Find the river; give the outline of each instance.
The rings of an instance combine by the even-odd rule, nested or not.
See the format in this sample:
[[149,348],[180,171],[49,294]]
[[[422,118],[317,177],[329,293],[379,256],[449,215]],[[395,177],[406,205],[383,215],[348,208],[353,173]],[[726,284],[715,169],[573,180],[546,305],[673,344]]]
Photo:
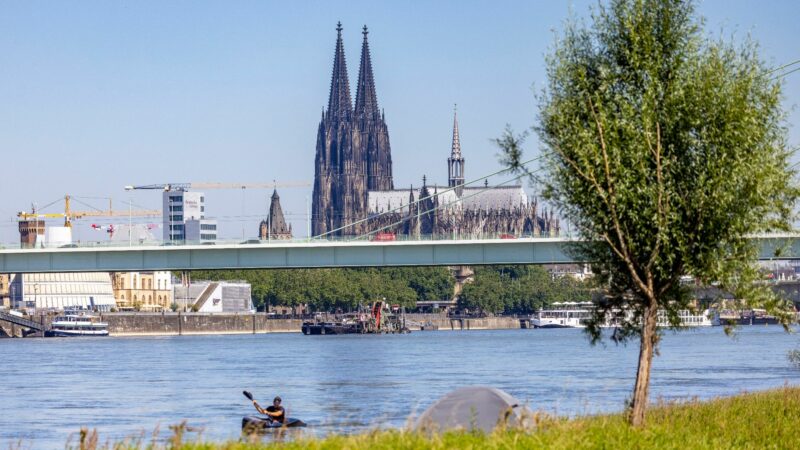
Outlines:
[[[291,416],[303,419],[312,426],[306,433],[349,432],[376,426],[400,426],[444,393],[463,385],[490,385],[506,390],[533,408],[564,415],[620,411],[631,389],[635,372],[638,345],[617,346],[612,343],[592,347],[579,329],[416,332],[408,335],[304,336],[298,333],[280,334],[116,338],[0,339],[2,362],[0,373],[0,448],[18,444],[32,448],[63,448],[68,437],[84,426],[99,430],[101,441],[151,433],[158,425],[165,435],[167,426],[185,419],[189,425],[203,428],[202,438],[217,440],[238,437],[241,417],[254,411],[241,392],[250,389],[263,404],[269,404],[273,395],[280,394]],[[789,365],[787,351],[800,347],[800,339],[776,326],[741,327],[735,337],[727,337],[719,327],[666,333],[653,369],[652,399],[707,398],[800,383],[800,370]]]

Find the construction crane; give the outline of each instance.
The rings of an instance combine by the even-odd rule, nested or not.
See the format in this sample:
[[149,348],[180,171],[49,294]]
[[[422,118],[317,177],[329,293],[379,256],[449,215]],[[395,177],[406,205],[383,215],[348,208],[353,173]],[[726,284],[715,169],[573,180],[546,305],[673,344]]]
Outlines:
[[293,188],[308,187],[312,185],[306,181],[296,181],[298,182],[270,183],[229,183],[207,182],[177,183],[172,183],[141,185],[137,186],[131,185],[125,186],[125,190],[152,190],[175,191],[187,191],[191,189],[259,189],[282,188]]
[[107,198],[109,201],[109,210],[79,211],[75,211],[71,210],[71,204],[72,196],[65,194],[64,199],[65,208],[63,213],[37,213],[34,206],[31,212],[26,212],[22,211],[17,213],[18,220],[64,218],[64,227],[71,227],[72,220],[79,219],[85,217],[118,217],[127,216],[146,217],[151,216],[156,217],[161,215],[161,210],[131,210],[125,211],[113,210],[111,198]]

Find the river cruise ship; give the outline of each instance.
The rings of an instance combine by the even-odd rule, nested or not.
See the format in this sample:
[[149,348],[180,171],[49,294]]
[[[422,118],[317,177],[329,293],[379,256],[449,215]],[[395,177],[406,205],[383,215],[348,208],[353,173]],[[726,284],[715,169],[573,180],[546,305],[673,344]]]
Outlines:
[[584,302],[565,302],[561,303],[553,303],[550,308],[540,310],[533,315],[531,319],[531,325],[535,328],[584,328],[588,320],[591,316],[591,311],[592,303]]
[[100,321],[98,317],[84,313],[66,312],[63,316],[56,317],[52,323],[50,329],[45,332],[45,336],[52,337],[92,336],[108,336],[108,324]]
[[[531,317],[531,325],[535,328],[585,328],[588,321],[591,317],[591,312],[594,305],[590,302],[564,302],[562,303],[554,303],[548,308],[539,311]],[[707,309],[698,313],[687,310],[680,310],[678,313],[682,326],[687,327],[715,326],[720,324],[718,315],[715,310]],[[664,310],[658,313],[658,327],[666,327],[670,326],[668,318]],[[614,323],[609,321],[602,326],[606,327],[615,327]]]

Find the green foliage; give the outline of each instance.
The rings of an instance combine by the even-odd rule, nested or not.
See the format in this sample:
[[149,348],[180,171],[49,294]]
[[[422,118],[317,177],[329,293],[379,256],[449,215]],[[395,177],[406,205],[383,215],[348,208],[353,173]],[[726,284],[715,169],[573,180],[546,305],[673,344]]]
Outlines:
[[465,285],[459,300],[459,306],[473,311],[478,310],[492,313],[521,314],[530,313],[552,303],[571,301],[591,301],[591,295],[587,283],[581,282],[567,276],[553,278],[543,267],[529,265],[527,266],[485,266],[475,268],[475,281]]
[[[575,255],[593,262],[593,270],[608,291],[595,318],[596,325],[605,320],[606,313],[624,308],[634,313],[617,336],[623,339],[639,334],[646,312],[665,308],[670,314],[689,305],[688,293],[678,280],[687,273],[704,283],[716,282],[751,306],[761,305],[787,320],[786,303],[758,282],[757,249],[748,234],[789,229],[798,192],[789,160],[780,82],[773,79],[759,56],[757,46],[749,40],[739,45],[704,38],[693,0],[614,0],[596,9],[590,25],[570,20],[547,60],[548,83],[540,96],[540,116],[535,128],[543,144],[545,195],[590,243],[574,246]],[[521,156],[518,148],[504,141],[517,141],[510,131],[501,142],[512,169]],[[592,327],[593,338],[600,337],[599,327]]]
[[446,267],[411,267],[404,268],[312,269],[246,270],[195,271],[191,274],[194,279],[215,280],[245,280],[251,284],[253,301],[257,308],[263,309],[265,305],[275,305],[293,306],[308,304],[312,310],[329,311],[339,309],[347,311],[383,298],[388,302],[414,308],[418,300],[441,300],[448,299],[452,296],[454,280]]

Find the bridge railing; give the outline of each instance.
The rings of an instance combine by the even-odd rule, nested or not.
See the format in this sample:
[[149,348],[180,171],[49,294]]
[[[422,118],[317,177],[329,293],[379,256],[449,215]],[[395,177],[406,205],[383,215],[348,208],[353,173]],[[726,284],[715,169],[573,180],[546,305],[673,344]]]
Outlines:
[[225,239],[197,241],[186,240],[182,241],[146,240],[117,241],[113,240],[77,240],[68,244],[39,245],[35,246],[18,243],[20,242],[0,244],[0,250],[36,249],[103,248],[175,247],[206,245],[210,246],[221,245],[240,245],[244,246],[263,245],[272,245],[292,243],[361,242],[409,242],[498,240],[508,240],[538,238],[549,238],[570,239],[570,236],[563,233],[558,235],[550,235],[535,233],[514,234],[498,232],[496,233],[454,234],[428,234],[416,235],[394,234],[381,234],[366,236],[341,236],[309,237],[285,239]]
[[0,320],[15,324],[16,325],[32,329],[38,331],[43,331],[47,328],[39,323],[31,320],[8,313],[0,311]]

